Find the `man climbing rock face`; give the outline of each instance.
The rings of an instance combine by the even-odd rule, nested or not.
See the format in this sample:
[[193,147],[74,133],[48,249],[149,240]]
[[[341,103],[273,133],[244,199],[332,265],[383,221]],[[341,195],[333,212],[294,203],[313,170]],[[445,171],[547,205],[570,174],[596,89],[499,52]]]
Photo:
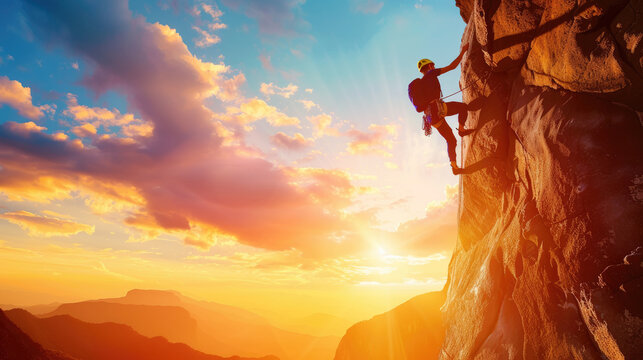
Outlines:
[[456,175],[462,173],[462,169],[457,166],[456,155],[456,148],[457,142],[455,137],[451,128],[445,120],[445,116],[458,114],[458,121],[459,123],[458,132],[460,136],[465,136],[469,134],[474,130],[464,130],[468,108],[466,104],[461,102],[443,102],[441,98],[441,89],[439,81],[437,77],[457,67],[468,48],[468,44],[466,44],[459,55],[452,63],[445,67],[436,69],[434,64],[431,60],[425,59],[421,59],[418,63],[418,69],[423,74],[422,78],[417,78],[410,83],[408,87],[409,98],[415,107],[417,112],[423,112],[425,135],[430,135],[432,127],[436,128],[440,134],[444,137],[447,143],[447,150],[453,173]]

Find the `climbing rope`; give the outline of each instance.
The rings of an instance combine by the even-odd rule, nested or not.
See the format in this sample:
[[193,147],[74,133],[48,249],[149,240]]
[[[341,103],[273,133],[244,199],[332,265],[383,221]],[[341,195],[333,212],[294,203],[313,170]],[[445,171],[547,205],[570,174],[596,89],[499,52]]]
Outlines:
[[[463,91],[468,88],[479,82],[484,77],[481,77],[476,80],[468,84],[463,88],[458,91],[455,92],[446,96],[441,97],[440,100],[442,100],[450,97],[462,92]],[[491,76],[492,72],[491,70],[488,70],[486,75],[484,76],[485,80],[485,88],[486,86],[486,82],[490,76]]]

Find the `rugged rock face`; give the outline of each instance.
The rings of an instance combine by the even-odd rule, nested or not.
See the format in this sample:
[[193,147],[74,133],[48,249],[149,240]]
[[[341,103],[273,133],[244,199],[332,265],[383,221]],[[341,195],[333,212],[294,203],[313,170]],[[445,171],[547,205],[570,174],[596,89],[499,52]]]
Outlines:
[[461,177],[459,237],[449,270],[448,290],[443,310],[446,333],[439,359],[637,359],[643,352],[643,134],[643,0],[457,0],[467,26],[462,40],[471,46],[462,64],[461,87],[467,86],[462,97],[472,107],[467,125],[478,130],[463,142],[464,165],[468,173]]
[[[431,329],[445,329],[444,340],[438,358],[442,360],[461,359],[640,359],[643,352],[643,145],[643,0],[455,0],[467,26],[462,41],[471,45],[462,65],[463,99],[471,106],[467,126],[478,130],[463,140],[465,174],[461,176],[458,241],[450,265],[442,317],[423,318],[428,324],[406,332],[407,339],[431,336]],[[401,333],[399,323],[382,324],[385,318],[394,318],[395,310],[352,327],[342,340],[335,359],[436,359],[433,346],[426,345],[424,355],[418,355],[409,341],[398,341],[399,347],[389,354],[389,333]],[[437,307],[428,306],[425,313],[434,313]],[[378,346],[379,356],[369,346]]]
[[444,329],[441,322],[440,307],[444,301],[445,292],[434,292],[415,297],[392,310],[386,313],[378,315],[369,320],[358,323],[351,327],[341,341],[336,352],[335,360],[347,360],[358,359],[381,360],[389,359],[404,360],[437,359],[444,336]]

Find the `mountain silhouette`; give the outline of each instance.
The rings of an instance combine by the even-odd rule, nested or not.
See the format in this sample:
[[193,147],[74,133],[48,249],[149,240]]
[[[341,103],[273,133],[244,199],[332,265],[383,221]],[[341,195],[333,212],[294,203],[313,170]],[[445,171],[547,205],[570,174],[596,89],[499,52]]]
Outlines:
[[41,345],[35,342],[8,318],[4,311],[0,310],[0,359],[5,360],[74,360],[62,354],[54,351],[44,349]]
[[174,306],[124,304],[115,303],[104,301],[87,301],[76,303],[62,304],[52,312],[42,315],[42,317],[50,317],[58,315],[69,315],[84,322],[95,323],[114,322],[130,326],[137,332],[145,336],[162,336],[173,342],[187,342],[195,336],[197,324],[188,311],[181,307]]
[[369,320],[360,322],[349,328],[339,345],[334,360],[412,360],[437,359],[444,336],[444,330],[441,318],[440,307],[443,303],[445,298],[444,292],[432,292],[415,297],[387,312],[376,316]]
[[[84,322],[67,315],[61,315],[44,318],[39,318],[21,309],[14,309],[6,312],[7,317],[13,321],[17,326],[47,349],[60,351],[80,360],[174,360],[178,359],[187,360],[251,360],[251,358],[233,357],[223,357],[207,354],[193,349],[183,343],[172,343],[162,337],[149,338],[136,332],[129,326],[113,323],[103,323],[97,324]],[[252,360],[278,360],[275,356],[266,356],[261,358],[253,358]]]
[[128,292],[124,297],[87,301],[62,305],[47,316],[66,314],[81,320],[94,323],[111,322],[128,325],[138,332],[146,336],[163,336],[171,341],[182,342],[202,352],[224,356],[237,356],[255,357],[272,354],[283,360],[327,360],[332,358],[340,338],[336,336],[314,336],[283,330],[274,326],[261,316],[237,307],[192,299],[174,291],[134,289]]

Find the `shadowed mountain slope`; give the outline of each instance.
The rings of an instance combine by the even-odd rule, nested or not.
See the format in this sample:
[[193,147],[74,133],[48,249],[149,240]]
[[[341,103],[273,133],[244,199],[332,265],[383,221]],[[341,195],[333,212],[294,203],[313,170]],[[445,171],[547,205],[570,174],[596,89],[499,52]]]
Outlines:
[[[168,342],[165,338],[159,337],[149,338],[139,334],[128,326],[112,323],[95,324],[84,322],[67,315],[63,315],[44,318],[38,318],[21,309],[15,309],[7,312],[7,316],[19,327],[46,348],[61,351],[80,360],[109,360],[118,359],[125,360],[130,359],[135,360],[172,360],[176,359],[193,360],[252,360],[248,358],[233,357],[227,358],[203,353],[195,350],[184,344]],[[279,360],[275,357],[268,356],[257,360]]]
[[137,332],[145,336],[162,336],[172,342],[186,342],[194,338],[197,330],[197,324],[188,311],[183,308],[176,306],[142,305],[130,304],[120,304],[102,301],[89,301],[76,303],[63,304],[51,313],[43,314],[42,317],[50,317],[58,315],[69,315],[84,322],[95,323],[113,322],[130,326]]
[[[114,322],[129,325],[135,330],[147,336],[163,336],[172,341],[183,342],[195,349],[208,353],[229,356],[236,355],[254,357],[272,354],[283,360],[326,360],[332,358],[340,337],[329,336],[318,337],[286,331],[273,326],[263,318],[251,312],[231,306],[215,303],[195,300],[172,291],[133,289],[124,297],[61,305],[58,309],[49,315],[67,314],[87,322]],[[164,311],[177,320],[177,324],[171,321],[162,321]],[[155,317],[148,322],[148,317]],[[136,311],[142,312],[136,315]]]
[[4,312],[0,310],[0,359],[5,360],[74,360],[62,354],[52,351],[44,349],[41,345],[35,342],[8,318]]

